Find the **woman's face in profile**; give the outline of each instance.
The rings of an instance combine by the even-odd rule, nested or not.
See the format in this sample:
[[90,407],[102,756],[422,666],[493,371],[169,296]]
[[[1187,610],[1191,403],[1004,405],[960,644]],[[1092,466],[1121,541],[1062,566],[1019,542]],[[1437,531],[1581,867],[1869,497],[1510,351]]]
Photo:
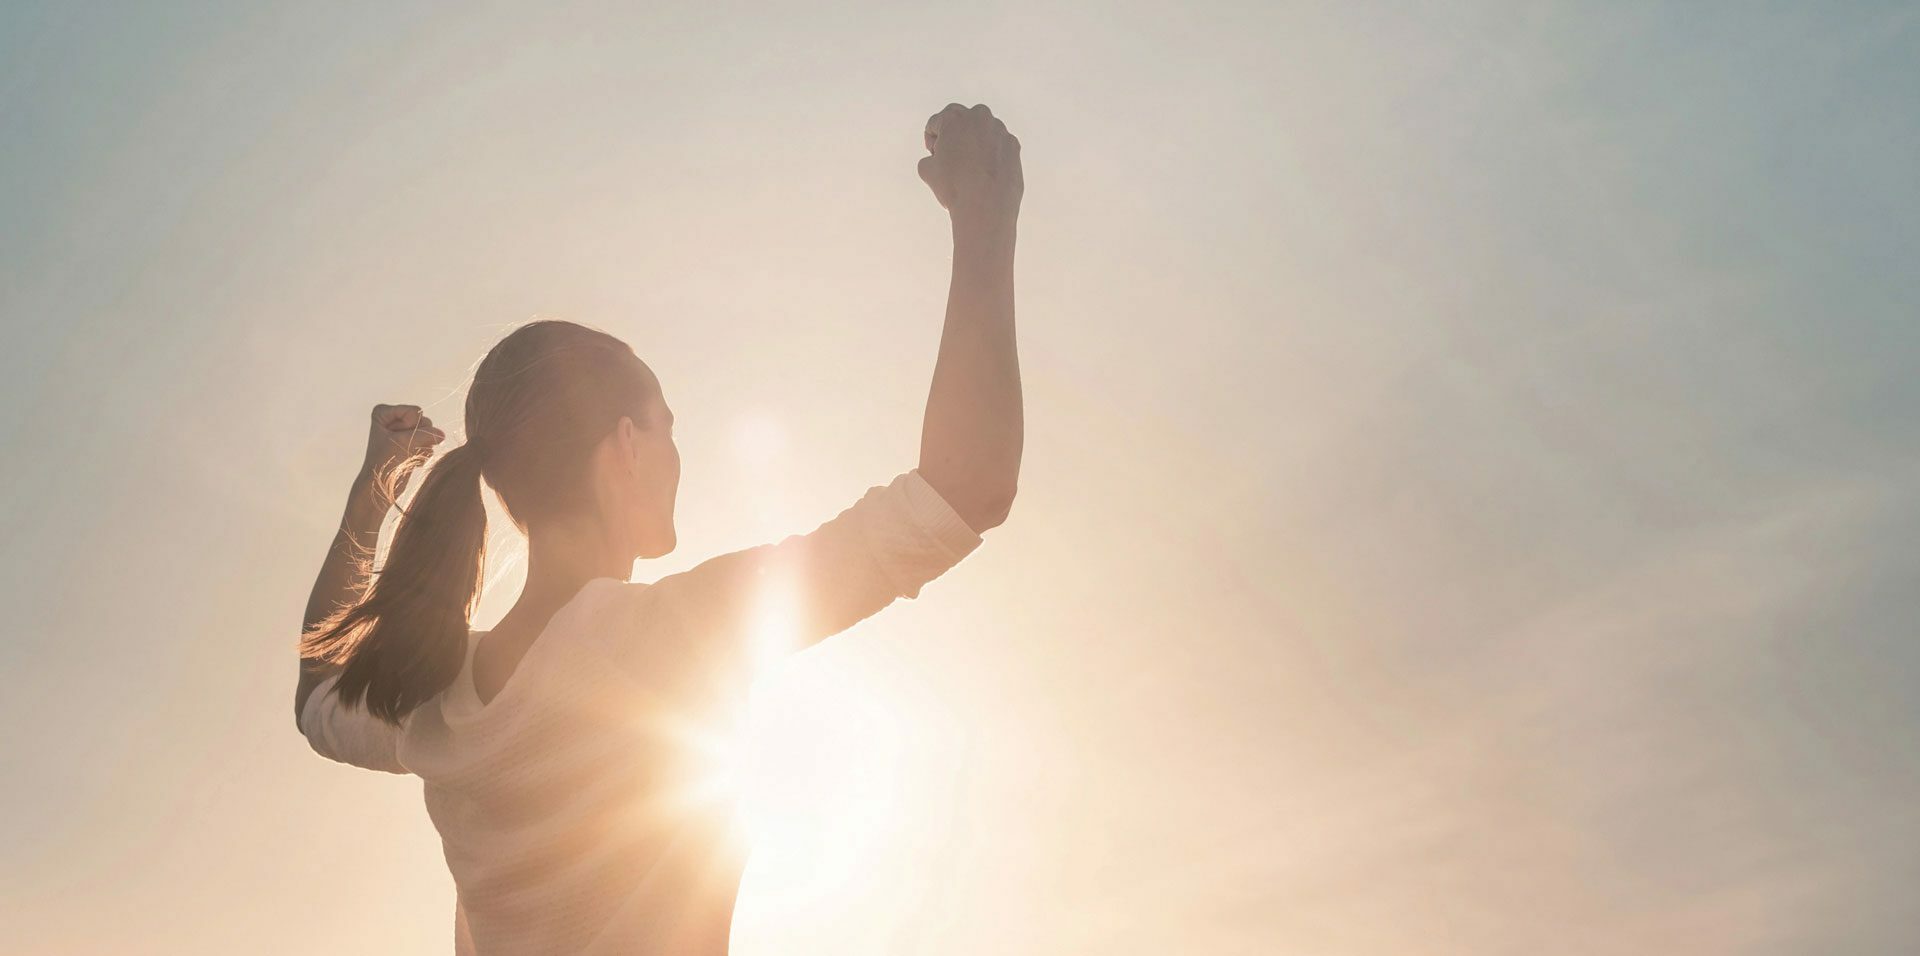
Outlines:
[[648,409],[646,422],[634,422],[630,440],[632,459],[629,506],[624,509],[627,532],[639,558],[656,558],[671,552],[677,543],[674,521],[674,511],[680,472],[680,457],[673,435],[673,415],[663,398],[656,398]]

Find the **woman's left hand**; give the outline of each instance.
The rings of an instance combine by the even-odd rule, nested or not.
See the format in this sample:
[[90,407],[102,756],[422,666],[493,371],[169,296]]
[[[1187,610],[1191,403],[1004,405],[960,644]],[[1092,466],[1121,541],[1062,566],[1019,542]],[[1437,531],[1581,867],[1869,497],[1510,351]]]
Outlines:
[[445,433],[435,427],[419,406],[379,404],[373,407],[365,460],[361,472],[362,479],[378,483],[393,474],[391,492],[396,497],[403,491],[413,470],[430,456],[435,446],[446,439]]

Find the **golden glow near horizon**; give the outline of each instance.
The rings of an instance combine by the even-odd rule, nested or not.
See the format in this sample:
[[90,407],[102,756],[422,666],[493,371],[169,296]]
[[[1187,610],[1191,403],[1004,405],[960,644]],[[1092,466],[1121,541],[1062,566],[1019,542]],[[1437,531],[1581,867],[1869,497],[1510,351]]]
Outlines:
[[[905,766],[899,761],[916,716],[870,694],[864,685],[834,668],[801,666],[763,694],[781,698],[755,709],[755,717],[744,729],[739,782],[742,823],[754,849],[755,884],[763,914],[801,913],[859,885],[860,866],[901,824],[897,788]],[[807,714],[805,721],[775,719],[770,714]]]

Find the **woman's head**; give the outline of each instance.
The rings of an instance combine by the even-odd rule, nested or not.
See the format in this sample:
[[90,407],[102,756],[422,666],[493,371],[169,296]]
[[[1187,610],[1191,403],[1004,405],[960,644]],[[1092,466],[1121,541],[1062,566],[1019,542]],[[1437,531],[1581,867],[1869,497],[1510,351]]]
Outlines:
[[672,416],[654,375],[626,344],[605,333],[564,321],[538,321],[520,327],[496,344],[477,368],[466,402],[466,442],[434,462],[399,522],[385,561],[359,604],[344,608],[304,639],[306,655],[345,665],[336,689],[344,702],[364,699],[368,712],[394,722],[446,687],[460,671],[484,569],[485,515],[480,482],[493,486],[514,523],[531,536],[551,535],[593,552],[584,558],[624,568],[635,558],[663,556],[676,546],[673,512],[681,464],[672,436]]
[[679,458],[672,437],[672,415],[654,375],[623,341],[605,333],[564,321],[541,321],[524,325],[496,344],[477,368],[466,402],[465,422],[467,441],[476,454],[475,464],[522,531],[560,525],[591,527],[605,535],[608,548],[626,560],[664,555],[675,546],[673,511],[679,475]]

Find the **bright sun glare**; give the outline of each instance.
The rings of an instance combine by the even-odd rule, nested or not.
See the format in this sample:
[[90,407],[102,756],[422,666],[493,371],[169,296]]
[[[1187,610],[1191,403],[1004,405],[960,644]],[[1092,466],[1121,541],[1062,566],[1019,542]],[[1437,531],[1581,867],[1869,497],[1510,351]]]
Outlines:
[[881,839],[901,825],[896,790],[908,735],[897,702],[881,698],[858,673],[818,655],[791,656],[791,598],[776,585],[761,593],[753,685],[744,709],[714,714],[680,729],[681,738],[699,753],[704,765],[685,798],[708,806],[717,801],[730,805],[735,835],[753,848],[752,876],[757,897],[774,910],[804,906],[840,891]]

